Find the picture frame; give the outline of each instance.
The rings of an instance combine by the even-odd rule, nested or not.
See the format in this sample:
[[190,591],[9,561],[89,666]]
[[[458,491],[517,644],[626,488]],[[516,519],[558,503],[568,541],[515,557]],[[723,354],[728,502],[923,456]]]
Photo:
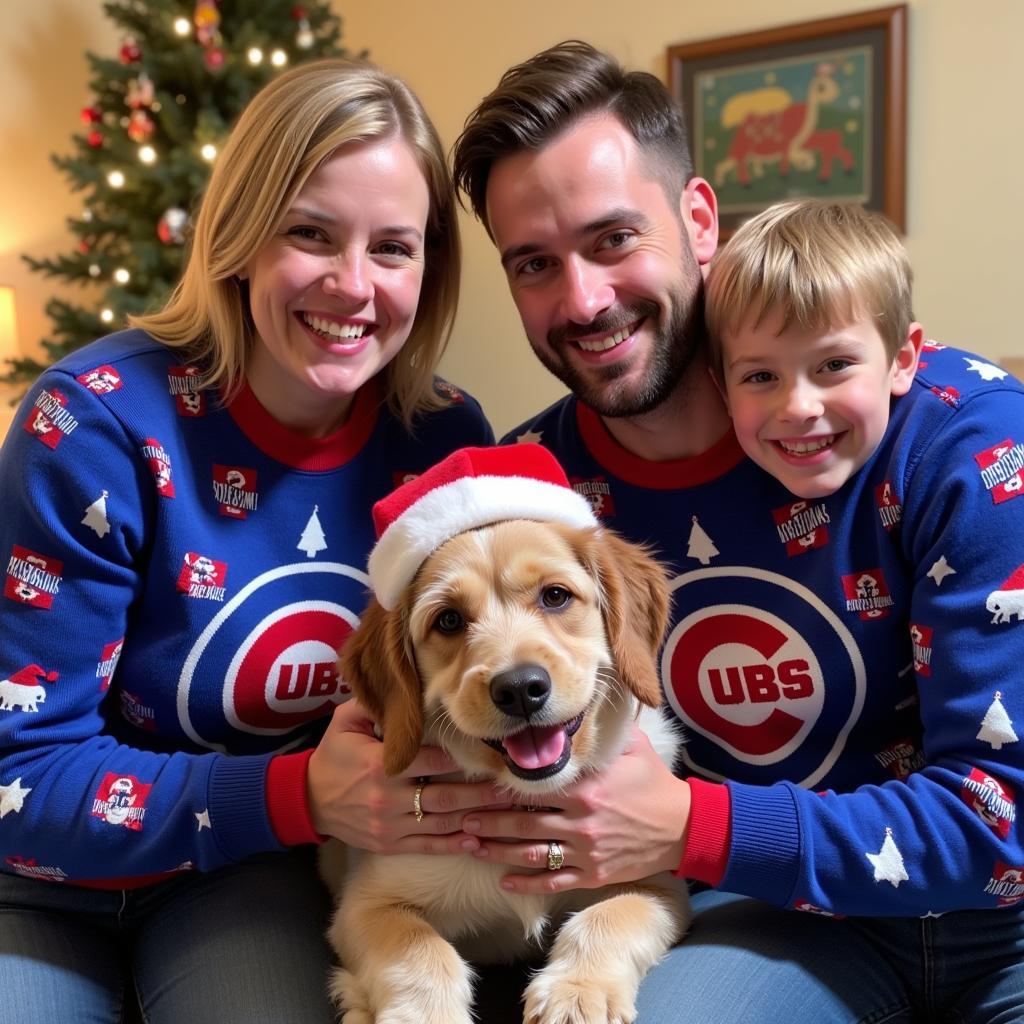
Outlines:
[[812,196],[859,202],[884,214],[901,231],[905,231],[907,4],[872,10],[667,47],[669,86],[686,118],[696,174],[710,181],[718,199],[721,237],[727,238],[741,222],[775,202],[789,198]]

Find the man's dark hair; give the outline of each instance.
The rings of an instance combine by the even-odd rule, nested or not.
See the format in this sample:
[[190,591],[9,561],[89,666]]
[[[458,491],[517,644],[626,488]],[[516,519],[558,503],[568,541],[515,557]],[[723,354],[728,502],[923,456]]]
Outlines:
[[613,114],[627,129],[652,164],[652,170],[674,202],[693,172],[683,115],[664,85],[654,75],[644,72],[626,72],[615,59],[580,40],[569,40],[558,44],[507,70],[494,90],[470,114],[453,151],[454,179],[468,199],[473,211],[490,233],[486,212],[486,192],[491,168],[497,160],[522,150],[538,150],[585,115],[602,112]]

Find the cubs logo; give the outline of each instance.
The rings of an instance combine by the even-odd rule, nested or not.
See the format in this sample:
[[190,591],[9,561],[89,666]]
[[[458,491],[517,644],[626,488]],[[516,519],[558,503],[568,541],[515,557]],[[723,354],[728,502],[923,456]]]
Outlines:
[[[865,701],[865,668],[851,632],[816,594],[791,579],[763,570],[738,567],[710,567],[683,574],[672,585],[675,607],[692,609],[671,630],[662,653],[661,671],[668,703],[689,732],[680,756],[693,770],[712,778],[724,777],[707,766],[712,763],[726,776],[755,784],[783,774],[809,787],[823,779],[837,760]],[[735,604],[736,592],[744,593],[751,604]],[[788,623],[802,622],[804,634]],[[827,678],[821,664],[829,664]]]
[[152,787],[152,783],[142,783],[134,776],[107,772],[100,784],[93,801],[91,816],[101,819],[107,824],[122,827],[134,831],[141,831],[146,810],[145,804]]
[[1024,866],[1012,866],[997,860],[993,869],[992,874],[983,891],[987,894],[997,896],[997,906],[1012,906],[1024,899]]
[[17,545],[13,545],[7,568],[7,574],[4,589],[4,596],[19,603],[47,610],[51,608],[56,597],[62,580],[63,564],[61,560],[35,552]]
[[123,381],[118,371],[110,365],[103,365],[79,375],[76,378],[82,385],[95,394],[104,395],[123,388]]
[[52,391],[44,390],[38,395],[28,417],[22,424],[24,430],[35,437],[49,448],[55,449],[63,438],[73,432],[79,425],[78,420],[66,409],[67,397],[55,387]]
[[995,834],[1006,840],[1015,819],[1015,793],[1009,786],[975,767],[961,783],[961,798]]
[[1018,497],[1024,488],[1024,445],[1008,438],[975,455],[974,458],[979,468],[982,481],[992,498],[994,504],[999,504]]
[[572,489],[586,499],[590,504],[593,514],[599,519],[612,517],[615,513],[615,506],[608,481],[603,477],[588,479],[576,477],[569,477]]
[[900,522],[902,515],[902,504],[890,480],[886,480],[875,487],[874,493],[876,506],[881,524],[887,532],[891,532]]
[[259,498],[256,488],[257,475],[256,470],[243,467],[226,466],[215,464],[213,468],[213,491],[215,499],[219,504],[219,511],[222,516],[239,519],[244,519],[257,508]]
[[894,603],[881,567],[845,575],[841,578],[848,611],[856,611],[861,619],[866,620],[878,619],[886,616]]
[[[219,609],[185,659],[179,680],[176,705],[181,728],[193,742],[210,749],[222,749],[215,738],[223,735],[226,726],[236,731],[231,746],[239,751],[276,749],[281,737],[328,715],[335,705],[348,698],[350,690],[337,673],[337,651],[356,628],[369,584],[365,573],[339,563],[305,562],[274,568],[253,579]],[[302,600],[296,600],[296,575],[302,576]]]
[[828,543],[829,533],[827,526],[831,520],[826,507],[823,503],[811,504],[806,501],[798,501],[791,504],[774,509],[772,514],[779,540],[784,544],[787,554],[792,557],[813,549],[824,547]]

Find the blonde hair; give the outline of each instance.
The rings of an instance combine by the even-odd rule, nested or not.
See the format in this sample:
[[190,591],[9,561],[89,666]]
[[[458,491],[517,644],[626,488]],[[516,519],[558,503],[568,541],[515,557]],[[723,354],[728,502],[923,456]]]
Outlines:
[[202,368],[206,385],[225,389],[230,394],[241,385],[256,334],[248,310],[248,291],[237,276],[268,240],[310,175],[342,145],[396,135],[409,145],[424,175],[431,200],[425,239],[425,267],[420,299],[409,339],[381,374],[390,407],[409,426],[416,412],[442,404],[433,389],[433,375],[450,333],[458,299],[461,257],[453,187],[439,137],[417,98],[403,82],[366,62],[335,59],[301,65],[277,77],[256,94],[238,119],[217,161],[196,216],[191,248],[182,278],[161,311],[129,320],[168,346],[184,350],[185,357]]
[[911,302],[912,272],[908,255],[894,227],[884,218],[856,204],[814,200],[795,200],[775,204],[742,225],[713,259],[705,287],[705,315],[709,339],[709,362],[714,373],[722,380],[722,336],[751,318],[756,328],[769,314],[781,312],[784,330],[794,324],[813,330],[848,323],[862,315],[871,316],[892,359],[904,341],[913,318]]

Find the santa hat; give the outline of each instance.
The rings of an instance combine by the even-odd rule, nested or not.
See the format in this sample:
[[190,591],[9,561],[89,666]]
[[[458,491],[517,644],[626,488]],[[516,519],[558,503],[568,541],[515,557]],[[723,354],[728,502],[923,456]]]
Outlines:
[[9,678],[10,682],[25,686],[37,686],[41,678],[48,682],[54,682],[58,677],[57,672],[48,672],[42,667],[35,663],[15,671]]
[[372,512],[378,540],[369,558],[368,571],[374,592],[381,605],[389,610],[397,604],[401,592],[410,583],[426,558],[446,541],[466,530],[510,519],[546,521],[582,528],[598,524],[588,501],[570,488],[566,475],[553,455],[538,444],[520,444],[500,447],[460,449],[375,504]]

